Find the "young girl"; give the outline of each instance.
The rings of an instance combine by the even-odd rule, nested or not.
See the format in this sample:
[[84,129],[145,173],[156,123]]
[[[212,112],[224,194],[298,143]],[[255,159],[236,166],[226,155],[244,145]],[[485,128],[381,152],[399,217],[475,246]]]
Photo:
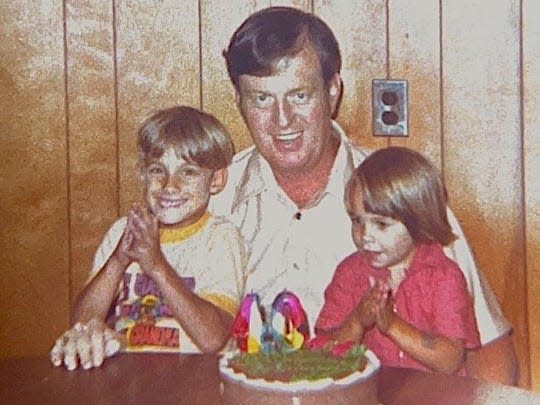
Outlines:
[[317,337],[314,343],[361,341],[378,356],[383,365],[413,368],[449,373],[462,372],[465,348],[474,348],[480,344],[472,302],[463,275],[456,263],[446,257],[441,247],[455,240],[447,219],[447,205],[445,189],[436,169],[420,154],[407,148],[392,147],[376,151],[360,164],[349,180],[345,194],[345,204],[352,223],[352,236],[358,250],[340,263],[330,284],[325,291],[325,302],[315,326]]
[[75,304],[74,319],[78,323],[58,340],[51,353],[51,359],[55,365],[65,364],[69,368],[99,366],[107,354],[107,344],[112,333],[103,333],[92,320],[107,321],[126,337],[128,351],[216,352],[228,341],[230,326],[244,292],[247,253],[243,238],[232,224],[223,218],[211,216],[207,211],[210,196],[220,192],[226,184],[228,166],[234,153],[233,144],[226,130],[213,116],[189,107],[174,107],[155,113],[143,123],[138,134],[139,174],[146,204],[135,204],[127,216],[115,222],[105,236],[96,253],[90,279]]

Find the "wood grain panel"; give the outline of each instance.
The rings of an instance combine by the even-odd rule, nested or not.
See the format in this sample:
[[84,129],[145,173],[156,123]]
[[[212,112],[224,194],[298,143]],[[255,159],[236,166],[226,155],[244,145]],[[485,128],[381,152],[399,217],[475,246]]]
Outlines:
[[116,33],[117,73],[120,187],[120,214],[124,215],[134,201],[141,201],[141,194],[136,167],[136,132],[142,121],[155,110],[177,104],[181,104],[200,107],[200,68],[198,3],[193,0],[184,2],[144,0],[135,2],[116,2]]
[[237,151],[241,150],[252,144],[250,136],[238,110],[234,98],[234,88],[228,77],[225,60],[222,53],[227,47],[231,37],[239,25],[252,13],[270,4],[266,1],[231,0],[226,3],[218,0],[201,0],[201,34],[202,42],[201,53],[203,63],[201,69],[202,78],[201,103],[203,109],[214,115],[224,124],[231,134]]
[[293,7],[306,11],[312,11],[313,9],[313,2],[318,0],[269,0],[268,2],[268,6],[284,6]]
[[506,315],[514,326],[514,339],[522,368],[522,384],[527,384],[528,365],[525,308],[526,303],[523,297],[525,286],[523,220],[521,202],[521,163],[520,124],[518,118],[520,114],[519,47],[519,1],[498,0],[489,2],[489,6],[482,0],[458,0],[443,3],[442,27],[444,143],[444,171],[450,195],[450,203],[463,227],[481,268],[493,287]]
[[67,84],[69,140],[70,200],[72,299],[78,294],[88,277],[94,253],[104,234],[118,215],[117,152],[117,141],[115,129],[114,61],[113,40],[113,17],[111,2],[78,1],[66,2]]
[[398,1],[389,1],[389,78],[408,80],[409,136],[404,138],[398,137],[390,137],[390,144],[410,147],[423,153],[437,166],[441,167],[440,76],[440,38],[439,31],[440,27],[439,4],[431,0],[414,0],[406,2]]
[[21,2],[3,2],[0,8],[0,112],[0,174],[2,233],[0,240],[0,305],[3,309],[0,318],[0,356],[46,353],[57,336],[67,324],[69,305],[68,271],[69,265],[66,136],[64,89],[62,3]]
[[531,386],[535,391],[540,391],[540,301],[537,294],[540,289],[540,165],[540,103],[540,27],[537,19],[540,14],[540,2],[534,1],[523,1],[523,8],[523,98],[523,114],[524,138],[523,145],[524,161],[525,211],[527,284],[529,339],[531,378]]
[[365,1],[366,2],[338,0],[314,2],[314,12],[318,15],[330,26],[339,42],[343,60],[342,76],[344,87],[344,93],[339,114],[337,120],[355,143],[367,148],[374,149],[386,146],[388,142],[386,138],[372,136],[371,111],[371,79],[386,77],[386,3],[384,0]]

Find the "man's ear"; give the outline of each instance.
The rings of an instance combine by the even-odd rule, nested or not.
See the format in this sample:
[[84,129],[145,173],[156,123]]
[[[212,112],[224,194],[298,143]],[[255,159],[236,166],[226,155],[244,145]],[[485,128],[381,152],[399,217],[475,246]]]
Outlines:
[[144,165],[139,163],[138,165],[137,163],[137,169],[139,178],[139,182],[140,186],[144,188],[145,182],[145,169]]
[[342,80],[340,74],[336,73],[329,82],[328,89],[329,94],[330,98],[330,105],[332,113],[333,120],[337,116],[342,97]]
[[210,187],[210,194],[214,195],[222,191],[226,185],[228,176],[228,172],[227,168],[223,168],[225,169],[219,169],[215,171],[214,172],[212,176]]
[[245,120],[244,112],[242,107],[241,100],[241,96],[239,91],[235,86],[234,91],[234,97],[237,108],[241,115],[244,120]]

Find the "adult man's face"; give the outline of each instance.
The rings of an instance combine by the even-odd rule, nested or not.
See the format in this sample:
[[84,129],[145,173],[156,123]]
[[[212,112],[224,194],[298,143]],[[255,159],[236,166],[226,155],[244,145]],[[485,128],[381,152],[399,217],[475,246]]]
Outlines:
[[236,96],[237,103],[257,148],[273,169],[284,175],[313,169],[332,146],[330,140],[332,136],[331,117],[338,101],[340,89],[340,79],[338,73],[333,77],[329,86],[325,86],[322,76],[319,60],[312,46],[307,46],[294,57],[285,57],[278,61],[274,75],[263,77],[244,75],[240,76]]

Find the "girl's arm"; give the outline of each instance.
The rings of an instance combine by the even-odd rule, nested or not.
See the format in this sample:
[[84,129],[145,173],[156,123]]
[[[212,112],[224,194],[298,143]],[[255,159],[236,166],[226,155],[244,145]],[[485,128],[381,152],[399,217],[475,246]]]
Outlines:
[[380,331],[391,339],[406,353],[429,368],[435,371],[450,374],[455,373],[461,366],[464,360],[464,355],[465,351],[463,343],[460,339],[450,338],[428,334],[419,330],[405,321],[393,312],[393,307],[390,302],[386,302],[379,311],[377,315],[377,325]]

